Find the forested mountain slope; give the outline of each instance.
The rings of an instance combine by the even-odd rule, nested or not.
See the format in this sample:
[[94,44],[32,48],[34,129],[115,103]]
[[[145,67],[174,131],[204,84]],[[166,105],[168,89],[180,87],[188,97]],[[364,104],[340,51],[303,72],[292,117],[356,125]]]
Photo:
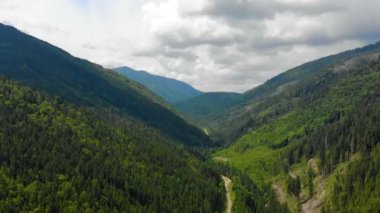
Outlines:
[[275,80],[271,80],[261,87],[244,94],[252,100],[242,104],[243,108],[235,109],[236,117],[228,122],[237,121],[236,142],[231,146],[215,154],[229,159],[231,165],[248,173],[256,184],[271,183],[282,201],[287,203],[292,211],[358,212],[363,211],[378,212],[380,208],[380,166],[379,162],[380,132],[380,43],[367,47],[343,53],[306,64],[281,75]]
[[206,129],[217,129],[218,125],[218,121],[222,121],[223,114],[228,114],[228,109],[242,101],[242,95],[238,93],[226,92],[208,92],[195,97],[184,100],[173,105],[177,110],[185,115],[189,120],[197,125]]
[[[242,135],[257,127],[273,120],[285,114],[309,101],[309,96],[300,94],[296,94],[300,88],[309,87],[307,93],[312,94],[316,89],[325,88],[329,85],[335,84],[337,79],[345,75],[337,75],[338,71],[330,73],[331,79],[325,71],[331,67],[347,60],[347,67],[361,55],[380,51],[380,43],[376,43],[365,47],[322,58],[302,65],[285,72],[269,80],[262,85],[243,93],[241,98],[233,104],[221,110],[216,106],[213,110],[213,116],[211,117],[201,111],[194,112],[194,109],[184,108],[178,108],[186,113],[184,114],[192,118],[203,118],[194,123],[201,124],[203,128],[210,128],[215,133],[218,138],[223,138],[227,144],[231,143]],[[200,104],[195,101],[198,107],[203,108]],[[344,70],[344,65],[339,68]],[[318,79],[323,75],[324,79]],[[207,102],[206,105],[211,105]]]
[[151,74],[145,71],[137,71],[132,69],[128,67],[120,67],[113,69],[117,72],[143,85],[162,98],[169,103],[173,104],[199,95],[203,93],[189,85],[184,82],[173,79]]
[[116,109],[125,115],[142,121],[147,125],[157,128],[178,141],[188,145],[210,145],[211,141],[204,133],[195,127],[187,123],[173,112],[167,104],[143,86],[133,81],[119,75],[115,72],[104,69],[100,66],[72,56],[66,52],[47,43],[25,34],[12,27],[0,24],[0,74],[40,89],[44,90],[50,94],[59,96],[78,105],[93,106]]
[[236,190],[234,196],[236,204],[234,208],[242,212],[258,212],[280,210],[285,213],[288,209],[277,202],[271,190],[267,187],[260,189],[243,174],[228,167],[216,164],[195,149],[177,144],[181,141],[187,145],[210,145],[210,139],[194,127],[187,124],[174,113],[170,109],[163,101],[141,85],[92,63],[73,57],[67,53],[44,42],[24,34],[11,27],[0,25],[0,77],[0,91],[0,212],[27,212],[32,211],[67,212],[222,212],[225,208],[225,194],[221,174],[228,175],[233,178]]
[[[125,128],[119,128],[99,120],[90,109],[82,108],[63,102],[61,98],[47,96],[37,91],[0,77],[0,212],[126,212],[221,212],[224,208],[224,190],[219,173],[197,157],[151,128],[143,128],[137,123],[121,125]],[[124,123],[123,118],[117,122]]]

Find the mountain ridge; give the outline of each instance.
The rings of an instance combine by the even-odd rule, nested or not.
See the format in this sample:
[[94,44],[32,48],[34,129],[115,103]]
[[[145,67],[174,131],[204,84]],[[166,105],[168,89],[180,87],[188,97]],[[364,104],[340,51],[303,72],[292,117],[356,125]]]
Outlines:
[[126,66],[122,66],[124,67],[120,67],[113,69],[117,72],[145,86],[153,92],[171,104],[175,104],[176,103],[202,94],[202,92],[194,88],[190,85],[184,82],[174,79],[158,75],[152,74],[146,71],[140,70],[135,70]]
[[99,65],[94,64],[86,60],[76,58],[65,51],[29,35],[25,34],[13,27],[0,24],[0,74],[10,78],[43,90],[53,95],[61,96],[69,101],[79,105],[96,106],[110,108],[116,108],[126,115],[133,117],[144,122],[148,125],[159,129],[164,133],[185,144],[192,145],[208,145],[212,144],[211,140],[200,130],[188,123],[172,110],[170,106],[160,98],[140,84],[122,76],[111,70],[104,69]]
[[[227,107],[220,111],[215,110],[212,117],[210,117],[206,114],[192,113],[192,110],[184,111],[179,106],[178,110],[183,112],[188,118],[198,118],[203,116],[207,119],[201,119],[201,128],[210,128],[212,133],[213,131],[218,138],[225,138],[224,142],[228,144],[232,143],[243,132],[249,131],[252,120],[253,113],[251,109],[252,105],[259,104],[264,99],[268,100],[277,95],[288,88],[295,87],[298,82],[310,77],[310,75],[314,75],[314,71],[339,63],[339,61],[344,61],[354,57],[359,54],[375,52],[380,50],[380,42],[376,42],[376,43],[328,56],[308,62],[286,71],[270,79],[261,85],[243,93],[239,101],[232,105]],[[194,123],[199,124],[196,120]]]

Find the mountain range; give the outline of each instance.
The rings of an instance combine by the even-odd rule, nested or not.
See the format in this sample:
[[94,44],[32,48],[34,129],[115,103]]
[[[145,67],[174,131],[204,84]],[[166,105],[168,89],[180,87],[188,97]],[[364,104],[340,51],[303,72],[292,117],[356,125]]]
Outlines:
[[[180,102],[174,105],[174,106],[191,120],[203,128],[207,128],[224,138],[226,143],[232,143],[241,135],[251,130],[259,120],[272,118],[295,109],[298,105],[282,106],[284,103],[288,104],[286,98],[293,100],[302,98],[295,95],[287,95],[290,93],[294,93],[297,88],[299,91],[301,86],[306,87],[320,81],[320,78],[325,70],[338,65],[340,63],[354,63],[355,60],[364,61],[368,54],[374,54],[380,51],[380,43],[370,45],[323,58],[303,64],[278,75],[259,86],[241,94],[215,93],[205,93],[197,97]],[[326,77],[329,81],[324,84],[334,85],[338,83]],[[339,75],[333,79],[338,81],[344,75]],[[261,116],[264,109],[269,113]],[[327,74],[332,75],[337,73],[333,72]],[[368,56],[372,57],[376,58],[376,56]],[[282,97],[279,101],[279,97]]]
[[380,212],[380,42],[309,62],[289,70],[244,93],[220,92],[201,92],[182,82],[123,67],[112,70],[74,56],[61,49],[9,26],[0,23],[0,212],[52,212],[228,212],[230,204],[233,212]]

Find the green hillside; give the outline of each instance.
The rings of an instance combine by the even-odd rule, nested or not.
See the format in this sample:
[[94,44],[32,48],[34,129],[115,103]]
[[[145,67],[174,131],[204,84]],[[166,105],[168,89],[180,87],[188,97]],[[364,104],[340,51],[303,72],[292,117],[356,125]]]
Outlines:
[[190,125],[174,113],[167,104],[151,92],[141,85],[137,83],[119,75],[113,71],[104,69],[100,66],[72,56],[66,52],[47,43],[25,34],[12,27],[0,24],[0,74],[26,84],[43,90],[52,95],[63,97],[67,100],[78,105],[92,106],[117,109],[126,116],[130,116],[144,122],[146,125],[160,129],[164,133],[182,143],[197,146],[207,146],[211,144],[211,140],[201,131],[195,127]]
[[[214,154],[227,158],[232,166],[247,172],[257,185],[270,183],[277,193],[279,200],[286,203],[293,212],[310,210],[311,211],[339,212],[345,209],[351,212],[357,212],[365,209],[371,212],[377,212],[380,208],[380,197],[378,185],[380,178],[379,156],[380,128],[380,43],[311,62],[291,70],[244,94],[246,99],[240,107],[236,106],[230,116],[234,115],[224,125],[228,128],[232,128],[229,134],[235,134],[230,138],[238,138],[233,145]],[[225,131],[222,126],[218,131]]]
[[203,93],[187,84],[184,82],[173,79],[151,74],[145,71],[137,71],[132,69],[128,67],[121,67],[113,69],[117,72],[143,85],[169,103],[174,104],[182,101],[202,94]]

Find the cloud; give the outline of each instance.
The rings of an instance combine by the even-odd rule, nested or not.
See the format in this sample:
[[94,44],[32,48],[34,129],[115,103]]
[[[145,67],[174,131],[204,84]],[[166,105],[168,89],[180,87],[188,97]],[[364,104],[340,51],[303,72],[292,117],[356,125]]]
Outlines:
[[[262,83],[269,78],[288,69],[313,59],[373,42],[380,39],[380,16],[375,10],[380,6],[375,0],[356,1],[352,0],[323,1],[309,0],[241,0],[237,1],[223,0],[196,0],[191,4],[176,0],[169,0],[159,3],[149,3],[143,11],[146,22],[153,39],[147,51],[151,50],[150,56],[159,55],[160,64],[169,70],[173,70],[177,73],[182,74],[182,78],[205,90],[224,90],[243,91]],[[180,52],[195,54],[193,61],[169,58],[163,51],[174,50],[180,56]]]
[[380,40],[380,14],[377,10],[380,6],[380,2],[376,0],[249,0],[194,0],[190,1],[178,0],[108,0],[57,0],[53,2],[48,0],[1,0],[0,5],[0,21],[12,24],[24,31],[61,47],[76,55],[110,67],[125,65],[185,81],[204,91],[245,91],[288,69],[313,59]]

